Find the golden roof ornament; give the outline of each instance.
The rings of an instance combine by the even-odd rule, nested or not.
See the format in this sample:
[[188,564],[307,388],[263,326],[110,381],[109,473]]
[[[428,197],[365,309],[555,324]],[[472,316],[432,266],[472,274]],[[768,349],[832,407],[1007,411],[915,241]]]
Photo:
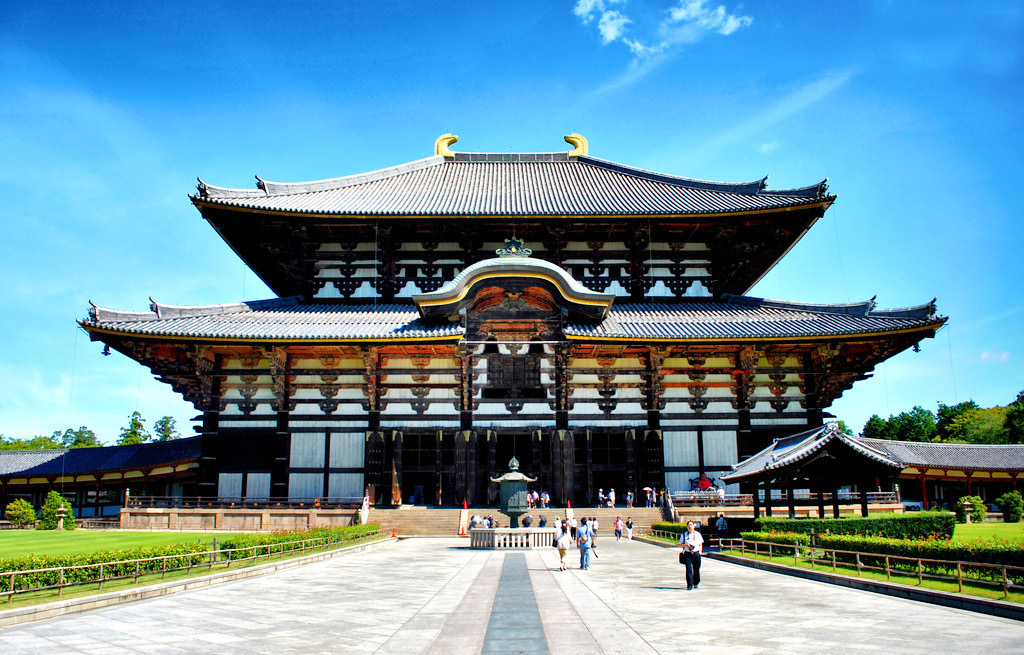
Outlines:
[[454,158],[455,154],[450,148],[451,145],[458,141],[459,136],[447,133],[438,137],[435,141],[434,147],[435,155],[440,155],[449,158]]
[[567,154],[570,157],[576,157],[588,155],[588,142],[586,138],[576,132],[563,137],[565,141],[575,148]]

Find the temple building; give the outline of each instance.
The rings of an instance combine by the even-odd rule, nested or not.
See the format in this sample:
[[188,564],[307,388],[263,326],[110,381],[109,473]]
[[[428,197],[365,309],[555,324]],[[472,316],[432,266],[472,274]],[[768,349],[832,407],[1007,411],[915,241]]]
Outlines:
[[257,182],[255,190],[221,188],[201,181],[191,200],[206,221],[277,296],[271,299],[210,306],[172,306],[153,301],[147,312],[92,307],[81,324],[90,337],[150,368],[200,411],[199,455],[184,495],[264,498],[370,497],[373,503],[484,504],[495,502],[495,478],[513,456],[557,504],[592,500],[599,489],[686,488],[703,473],[716,479],[775,440],[822,426],[830,404],[882,361],[933,336],[947,319],[936,315],[934,302],[906,309],[878,309],[874,301],[829,305],[767,300],[746,295],[836,201],[823,182],[797,189],[769,190],[765,179],[735,184],[683,178],[591,157],[584,137],[569,135],[570,151],[539,153],[463,153],[450,150],[457,137],[443,135],[429,158],[357,175],[304,183]]

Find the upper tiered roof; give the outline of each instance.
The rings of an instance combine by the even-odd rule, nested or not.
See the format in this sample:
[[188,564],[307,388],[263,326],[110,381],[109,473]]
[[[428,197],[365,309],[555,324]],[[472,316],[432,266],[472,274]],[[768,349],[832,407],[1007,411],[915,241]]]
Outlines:
[[360,216],[674,216],[737,214],[830,204],[835,197],[828,195],[825,182],[797,189],[767,190],[766,179],[736,184],[704,181],[649,171],[584,155],[575,157],[563,152],[545,153],[454,153],[453,157],[436,156],[366,173],[311,182],[279,183],[258,179],[254,190],[217,187],[200,181],[197,194],[190,197],[198,205],[220,205],[253,210],[302,214]]

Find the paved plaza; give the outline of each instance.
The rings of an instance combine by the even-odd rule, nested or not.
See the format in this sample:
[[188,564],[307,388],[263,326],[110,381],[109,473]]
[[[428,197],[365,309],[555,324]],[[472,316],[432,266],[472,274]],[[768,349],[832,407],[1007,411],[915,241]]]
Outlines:
[[6,655],[71,653],[106,654],[121,653],[439,653],[446,655],[469,653],[733,653],[926,653],[945,652],[1024,653],[1024,627],[1022,623],[798,579],[706,559],[700,590],[686,592],[675,550],[603,538],[590,571],[557,571],[557,551],[507,553],[469,550],[466,539],[406,539],[369,551],[249,579],[0,630],[0,653]]

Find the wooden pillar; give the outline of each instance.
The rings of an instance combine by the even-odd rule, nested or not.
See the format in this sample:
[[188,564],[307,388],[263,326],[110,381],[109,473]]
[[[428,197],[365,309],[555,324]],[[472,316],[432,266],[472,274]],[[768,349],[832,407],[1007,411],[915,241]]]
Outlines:
[[392,489],[392,500],[395,501],[395,494],[398,493],[398,504],[404,504],[404,491],[402,488],[402,474],[403,466],[402,461],[403,439],[403,433],[395,430],[392,434],[392,460],[393,466]]
[[7,488],[7,479],[0,479],[0,519],[6,518],[6,507],[8,503]]
[[443,476],[442,456],[443,434],[442,430],[436,431],[435,452],[435,477],[436,505],[440,507],[443,503],[443,491],[445,491],[442,480]]
[[760,518],[761,509],[760,494],[760,483],[755,481],[753,492],[753,500],[754,516],[755,520]]
[[[496,448],[497,433],[492,430],[487,431],[488,463],[488,473],[489,479],[497,477]],[[493,505],[497,503],[498,490],[497,483],[488,481],[488,504]]]
[[587,429],[585,438],[586,442],[585,482],[586,486],[584,494],[585,501],[588,506],[596,502],[597,498],[592,498],[592,494],[594,490],[593,481],[593,475],[592,438],[591,430]]
[[819,487],[816,492],[817,496],[818,512],[818,517],[823,520],[825,516],[824,497],[824,493],[823,488]]
[[469,502],[469,494],[468,490],[470,483],[468,476],[469,471],[468,458],[468,431],[461,431],[456,433],[454,447],[455,489],[455,495],[457,503],[464,501]]
[[837,487],[833,489],[833,517],[837,519],[841,516],[840,509],[839,488]]
[[927,492],[926,480],[926,476],[922,473],[921,478],[922,510],[928,510],[929,506]]
[[100,502],[101,484],[98,476],[95,483],[94,513],[94,517],[99,517],[100,513]]
[[796,519],[795,502],[794,493],[792,481],[787,486],[786,490],[787,494],[788,517],[791,519]]
[[972,484],[971,473],[967,471],[966,480],[966,495],[971,496],[972,494]]
[[862,516],[867,517],[869,513],[868,508],[867,483],[863,481],[860,485],[859,494],[860,498],[861,512]]
[[772,517],[772,503],[771,488],[771,484],[766,482],[764,487],[765,499],[765,515],[768,517]]

